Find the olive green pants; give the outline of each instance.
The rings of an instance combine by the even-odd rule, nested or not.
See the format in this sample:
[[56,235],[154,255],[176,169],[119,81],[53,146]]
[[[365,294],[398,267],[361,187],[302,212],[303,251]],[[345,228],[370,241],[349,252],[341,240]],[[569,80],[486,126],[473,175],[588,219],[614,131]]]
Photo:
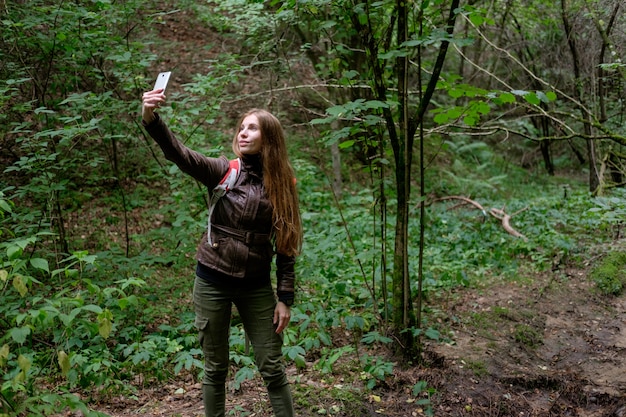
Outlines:
[[253,348],[256,365],[266,385],[271,403],[276,417],[290,417],[294,415],[292,397],[284,369],[282,354],[283,336],[276,333],[273,318],[276,303],[271,284],[256,290],[245,290],[216,286],[196,276],[193,295],[196,315],[195,324],[199,331],[199,339],[204,355],[203,399],[206,417],[223,417],[225,413],[225,386],[229,365],[229,339],[232,305],[236,306],[245,330]]

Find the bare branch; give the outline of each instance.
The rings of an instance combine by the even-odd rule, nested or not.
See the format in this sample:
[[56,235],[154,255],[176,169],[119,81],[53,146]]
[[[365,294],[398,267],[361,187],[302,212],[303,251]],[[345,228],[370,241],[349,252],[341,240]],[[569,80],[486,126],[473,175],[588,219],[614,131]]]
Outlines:
[[[504,209],[492,208],[489,209],[488,213],[500,221],[505,231],[513,236],[518,237],[526,241],[529,240],[524,235],[513,228],[510,223],[512,217],[515,215],[528,209],[527,207],[517,211],[511,215],[506,213]],[[469,204],[482,211],[484,215],[488,214],[484,207],[479,203],[465,196],[446,196],[444,197],[440,197],[432,200],[432,202],[436,202],[450,200],[459,200],[466,204]]]

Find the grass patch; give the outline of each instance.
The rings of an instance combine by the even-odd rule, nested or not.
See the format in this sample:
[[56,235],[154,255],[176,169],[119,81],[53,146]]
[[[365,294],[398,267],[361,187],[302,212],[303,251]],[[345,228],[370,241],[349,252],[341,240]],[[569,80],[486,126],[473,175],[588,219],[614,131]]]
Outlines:
[[622,294],[624,290],[624,285],[626,285],[626,252],[622,251],[615,251],[617,252],[612,252],[605,256],[600,263],[591,271],[590,276],[600,292],[605,295],[612,295],[617,296]]
[[292,387],[294,394],[295,408],[301,410],[307,410],[317,415],[366,415],[368,412],[365,406],[367,402],[362,391],[344,384],[335,384],[324,387],[318,387],[306,384],[293,384]]
[[516,342],[521,344],[532,349],[536,348],[543,343],[543,338],[540,332],[528,325],[524,324],[519,324],[515,326],[514,334],[514,338]]
[[466,361],[466,368],[470,370],[474,373],[475,376],[480,377],[484,376],[488,374],[488,372],[486,364],[482,361]]

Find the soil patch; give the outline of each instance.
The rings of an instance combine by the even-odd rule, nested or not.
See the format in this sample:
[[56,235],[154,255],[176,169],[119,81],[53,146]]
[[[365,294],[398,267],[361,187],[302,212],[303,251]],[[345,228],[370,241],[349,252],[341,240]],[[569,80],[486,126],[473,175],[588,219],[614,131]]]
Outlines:
[[[598,295],[593,284],[588,279],[584,270],[567,270],[538,276],[526,284],[505,283],[482,290],[466,292],[453,307],[451,313],[466,318],[453,327],[455,335],[453,344],[431,345],[433,351],[442,356],[448,365],[446,369],[453,377],[445,387],[445,391],[476,392],[466,400],[468,407],[477,415],[572,416],[611,416],[626,415],[626,354],[625,348],[626,320],[626,297],[605,298]],[[469,379],[462,377],[464,368],[473,374]]]

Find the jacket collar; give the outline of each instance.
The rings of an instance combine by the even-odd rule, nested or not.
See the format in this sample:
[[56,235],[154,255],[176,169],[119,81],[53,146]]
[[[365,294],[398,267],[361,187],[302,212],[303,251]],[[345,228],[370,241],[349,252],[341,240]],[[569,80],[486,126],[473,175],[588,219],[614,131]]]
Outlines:
[[262,178],[263,169],[262,168],[261,154],[259,152],[258,154],[248,155],[243,155],[241,160],[246,170],[254,174],[257,176]]

